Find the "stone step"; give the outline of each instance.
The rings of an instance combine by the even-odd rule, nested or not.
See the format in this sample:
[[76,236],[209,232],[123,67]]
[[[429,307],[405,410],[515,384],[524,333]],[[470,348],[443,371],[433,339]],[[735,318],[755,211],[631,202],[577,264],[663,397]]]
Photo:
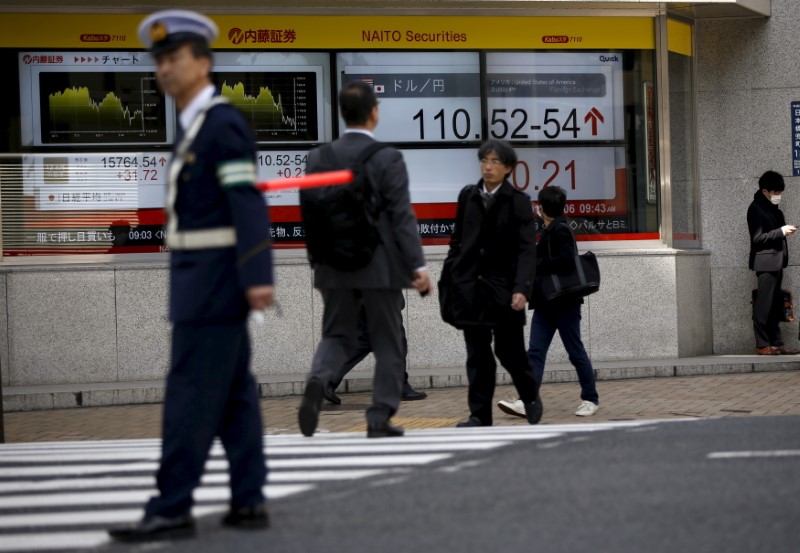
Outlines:
[[[162,402],[164,397],[164,380],[128,382],[68,384],[59,385],[3,387],[3,411],[10,412],[155,403]],[[800,370],[800,356],[719,355],[672,359],[593,362],[598,381],[627,379]],[[467,378],[464,368],[443,368],[439,369],[415,369],[410,373],[409,382],[415,389],[425,389],[467,386]],[[257,376],[259,393],[262,398],[301,395],[305,384],[305,374]],[[338,389],[342,392],[366,392],[372,389],[372,373],[368,371],[353,371]],[[577,382],[577,376],[570,363],[550,363],[545,371],[544,382]],[[498,366],[497,385],[511,384],[511,377]]]

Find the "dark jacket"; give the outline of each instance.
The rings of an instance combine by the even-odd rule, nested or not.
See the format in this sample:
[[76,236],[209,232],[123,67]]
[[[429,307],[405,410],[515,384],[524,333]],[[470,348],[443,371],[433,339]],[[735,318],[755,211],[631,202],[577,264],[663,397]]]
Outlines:
[[170,258],[170,319],[176,323],[244,321],[250,311],[244,292],[250,286],[273,284],[273,273],[267,206],[262,195],[253,185],[223,187],[218,176],[220,166],[233,162],[247,165],[255,173],[255,143],[246,120],[236,108],[224,103],[211,108],[200,130],[188,149],[177,182],[177,194],[174,205],[179,231],[235,227],[236,245],[229,247],[172,251]]
[[477,185],[468,185],[459,194],[455,227],[452,235],[446,264],[450,269],[452,301],[452,312],[457,326],[495,326],[499,321],[525,323],[525,311],[514,311],[510,306],[513,293],[523,293],[528,300],[532,294],[535,266],[535,230],[530,198],[506,181],[498,189],[488,210],[484,206],[480,194],[483,184],[481,180]]
[[[576,242],[566,217],[562,215],[554,219],[541,233],[536,249],[536,277],[554,275],[567,275],[575,271]],[[566,298],[550,301],[545,300],[536,287],[532,299],[533,308],[540,310],[555,311],[565,307],[583,303],[583,298]]]
[[[364,267],[355,271],[340,271],[325,265],[314,265],[314,284],[315,288],[340,289],[399,289],[411,287],[414,272],[425,265],[416,217],[411,204],[407,169],[401,153],[393,147],[386,147],[375,154],[365,163],[376,204],[381,206],[378,213],[377,225],[381,240],[370,262]],[[360,132],[348,132],[333,143],[333,149],[338,159],[345,165],[351,166],[362,151],[375,141],[372,137]],[[319,171],[321,153],[318,147],[309,153],[306,171],[307,175]]]
[[772,204],[760,190],[755,193],[753,202],[749,206],[747,214],[747,221],[751,239],[751,244],[749,256],[749,268],[755,271],[777,272],[788,266],[788,251],[786,239],[781,229],[786,223],[782,212],[777,206]]

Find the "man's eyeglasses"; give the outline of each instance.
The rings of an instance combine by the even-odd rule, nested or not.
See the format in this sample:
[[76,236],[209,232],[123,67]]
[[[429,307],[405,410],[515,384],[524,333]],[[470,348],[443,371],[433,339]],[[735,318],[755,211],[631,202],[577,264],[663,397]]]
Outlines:
[[485,158],[481,159],[480,160],[480,164],[483,165],[487,165],[492,164],[490,165],[497,166],[504,165],[503,161],[499,159],[495,158],[491,159]]

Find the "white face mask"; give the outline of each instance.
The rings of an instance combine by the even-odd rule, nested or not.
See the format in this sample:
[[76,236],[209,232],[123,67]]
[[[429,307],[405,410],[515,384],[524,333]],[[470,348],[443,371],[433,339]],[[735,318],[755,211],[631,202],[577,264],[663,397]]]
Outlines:
[[774,195],[770,196],[770,200],[773,205],[777,205],[780,203],[781,199],[781,195],[780,194],[778,195]]

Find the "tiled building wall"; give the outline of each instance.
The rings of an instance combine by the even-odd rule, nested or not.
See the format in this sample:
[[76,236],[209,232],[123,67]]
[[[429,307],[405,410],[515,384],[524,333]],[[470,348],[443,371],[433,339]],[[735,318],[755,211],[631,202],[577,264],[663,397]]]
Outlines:
[[[701,222],[704,248],[711,253],[713,348],[715,354],[750,353],[755,346],[751,318],[750,293],[755,284],[755,276],[748,268],[749,237],[746,222],[746,210],[756,191],[758,178],[765,170],[775,170],[786,176],[787,188],[781,207],[789,223],[800,224],[800,179],[792,177],[790,102],[800,98],[800,36],[797,31],[800,20],[800,4],[795,0],[772,0],[772,16],[767,19],[736,19],[702,20],[697,23],[699,187],[701,195]],[[800,295],[800,238],[789,237],[790,266],[785,272],[784,287]],[[786,324],[782,326],[786,343],[797,347],[797,325]]]

